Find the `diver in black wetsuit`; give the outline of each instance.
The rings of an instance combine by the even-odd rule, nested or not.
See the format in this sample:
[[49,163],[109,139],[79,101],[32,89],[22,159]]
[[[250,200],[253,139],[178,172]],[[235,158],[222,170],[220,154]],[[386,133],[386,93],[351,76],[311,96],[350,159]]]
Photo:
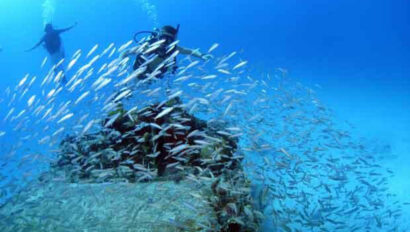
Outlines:
[[[78,24],[76,22],[73,26],[63,29],[54,29],[51,23],[47,23],[44,30],[45,34],[41,39],[35,46],[28,50],[26,51],[31,51],[33,50],[42,44],[49,54],[52,61],[54,65],[58,64],[61,60],[65,58],[65,55],[61,39],[60,34],[67,31],[71,29]],[[61,78],[62,83],[66,83],[66,80],[64,74],[64,69],[63,64],[59,64],[56,68],[55,66],[55,72],[58,73],[61,71],[63,74]]]
[[[145,79],[152,74],[157,78],[161,78],[169,71],[174,74],[176,70],[176,56],[172,60],[168,60],[175,51],[179,52],[177,54],[190,55],[206,61],[214,57],[209,54],[203,54],[197,49],[190,49],[177,45],[177,37],[179,30],[179,25],[175,28],[171,26],[167,25],[156,31],[151,32],[149,31],[142,31],[137,33],[136,35],[143,33],[150,33],[151,35],[148,40],[149,45],[154,44],[159,42],[161,45],[149,52],[145,50],[150,50],[148,45],[143,51],[134,48],[127,50],[121,54],[121,58],[125,58],[134,55],[136,56],[133,67],[133,70],[138,70],[141,66],[145,66],[145,71],[137,76],[140,79]],[[137,42],[135,36],[134,37],[135,42]],[[150,57],[154,57],[151,61]],[[150,60],[148,63],[147,60]]]

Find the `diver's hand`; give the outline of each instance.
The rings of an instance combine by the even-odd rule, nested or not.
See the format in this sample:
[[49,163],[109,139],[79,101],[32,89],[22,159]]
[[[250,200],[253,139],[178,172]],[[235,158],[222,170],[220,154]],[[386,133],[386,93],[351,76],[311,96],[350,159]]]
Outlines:
[[205,61],[207,61],[214,58],[214,56],[210,54],[205,54],[200,57]]

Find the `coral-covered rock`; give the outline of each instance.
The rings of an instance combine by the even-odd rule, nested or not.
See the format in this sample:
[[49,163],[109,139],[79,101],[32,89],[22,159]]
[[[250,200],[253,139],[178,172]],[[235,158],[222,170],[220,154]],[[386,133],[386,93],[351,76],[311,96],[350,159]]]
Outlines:
[[[110,113],[110,117],[104,120],[100,131],[79,137],[67,137],[61,144],[61,149],[57,162],[53,165],[54,169],[65,170],[74,183],[84,178],[90,181],[103,182],[111,179],[122,178],[132,182],[137,181],[144,181],[160,177],[171,176],[179,176],[183,173],[187,174],[192,172],[196,173],[202,169],[207,169],[217,176],[221,174],[224,169],[234,169],[238,167],[240,162],[240,157],[235,156],[237,140],[228,136],[219,134],[217,130],[222,130],[221,125],[209,125],[205,122],[187,113],[181,105],[180,99],[176,98],[162,104],[152,105],[141,110],[128,113],[121,107]],[[201,169],[193,169],[197,166]]]

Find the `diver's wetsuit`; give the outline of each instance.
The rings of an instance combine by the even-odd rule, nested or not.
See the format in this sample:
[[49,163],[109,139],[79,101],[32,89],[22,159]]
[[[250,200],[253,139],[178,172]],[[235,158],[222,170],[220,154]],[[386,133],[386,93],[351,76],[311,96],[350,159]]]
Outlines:
[[[44,43],[44,47],[47,51],[48,52],[53,63],[54,64],[56,64],[65,58],[65,53],[63,48],[61,39],[60,34],[64,31],[60,30],[54,30],[46,33],[43,38]],[[56,73],[61,72],[59,71],[65,72],[64,68],[62,64],[61,64],[55,69]],[[64,82],[62,83],[66,82],[65,77],[63,77],[62,81]]]
[[57,52],[61,49],[61,43],[60,32],[56,30],[53,30],[53,31],[46,33],[43,38],[44,42],[44,46],[49,53],[52,54],[56,53]]
[[[49,27],[45,34],[42,38],[34,47],[29,50],[30,51],[36,48],[42,44],[49,54],[53,64],[55,65],[59,63],[61,60],[65,58],[65,53],[62,45],[62,41],[60,35],[62,33],[69,30],[75,26],[73,26],[68,28],[56,30],[52,28],[51,24],[49,24]],[[55,69],[55,73],[61,72],[59,71],[63,72],[62,81],[64,84],[66,81],[64,74],[65,70],[62,63]]]
[[[144,73],[141,74],[137,77],[140,79],[144,79],[156,69],[158,65],[159,65],[178,49],[177,45],[172,49],[167,51],[168,45],[175,41],[171,40],[167,40],[163,44],[156,49],[144,55],[140,54],[137,54],[136,58],[133,65],[133,70],[136,70],[141,67],[141,65],[145,63],[148,57],[152,56],[157,55],[157,57],[154,61],[147,65],[147,68]],[[169,67],[166,65],[159,69],[160,72],[154,77],[158,78],[163,78],[165,74],[170,70],[174,74],[177,68],[176,63],[176,57],[171,62],[175,63]],[[149,43],[151,44],[158,41],[163,38],[153,38]]]
[[[174,45],[171,49],[169,47],[176,39],[177,34],[179,30],[179,24],[176,28],[170,26],[166,26],[162,27],[161,31],[151,32],[151,36],[148,41],[149,46],[162,40],[164,40],[157,48],[147,53],[138,53],[136,57],[133,65],[133,69],[136,70],[139,68],[149,60],[152,58],[154,59],[146,65],[146,70],[137,77],[140,79],[144,79],[153,74],[155,78],[163,78],[165,74],[170,70],[174,74],[177,68],[176,63],[176,57],[165,64],[163,62],[167,60],[172,54],[178,50],[178,46]],[[136,34],[145,33],[148,31],[143,31]],[[152,73],[157,70],[159,73]],[[160,65],[164,65],[161,68]],[[135,42],[136,40],[134,35]],[[156,56],[156,58],[152,57]]]
[[[125,52],[120,56],[123,58],[132,55],[136,55],[136,57],[132,68],[137,71],[143,64],[146,68],[144,72],[138,75],[138,79],[145,79],[148,77],[153,76],[156,78],[162,78],[169,72],[174,74],[177,70],[177,55],[181,54],[185,55],[189,55],[206,60],[210,58],[210,55],[205,55],[196,50],[186,48],[176,45],[176,43],[172,45],[176,40],[179,29],[179,24],[176,28],[169,26],[165,26],[158,32],[141,31],[134,35],[134,40],[140,44],[136,39],[136,35],[143,33],[151,33],[151,37],[148,38],[148,52],[130,50]],[[159,46],[155,48],[150,47],[152,44],[160,42]],[[159,42],[163,40],[166,41]]]
[[[137,77],[140,79],[144,79],[155,70],[157,65],[158,65],[167,59],[176,49],[176,48],[169,52],[165,54],[166,53],[159,51],[165,48],[161,48],[162,46],[161,47],[157,49],[151,53],[147,54],[148,56],[151,55],[157,55],[157,58],[151,63],[158,63],[152,66],[147,64],[147,68],[144,73],[141,74]],[[162,79],[168,71],[170,71],[174,74],[177,68],[176,63],[176,58],[174,58],[172,62],[174,63],[171,67],[167,67],[167,65],[165,65],[161,68],[159,70],[160,72],[154,77]],[[137,70],[140,66],[146,62],[146,56],[139,54],[138,54],[134,62],[133,66],[133,70]],[[165,44],[164,47],[166,46]]]

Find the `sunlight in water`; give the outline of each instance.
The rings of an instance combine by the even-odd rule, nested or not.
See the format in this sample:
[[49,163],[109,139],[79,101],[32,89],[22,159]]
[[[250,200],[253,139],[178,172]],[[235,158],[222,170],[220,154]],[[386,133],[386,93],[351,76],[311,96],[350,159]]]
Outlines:
[[45,0],[42,5],[43,10],[42,15],[43,19],[43,23],[44,25],[48,23],[53,21],[53,19],[55,12],[55,0]]
[[158,19],[157,9],[155,5],[151,3],[147,0],[135,0],[135,1],[138,5],[142,7],[143,11],[146,12],[146,13],[152,22],[153,22],[155,26],[159,26]]

